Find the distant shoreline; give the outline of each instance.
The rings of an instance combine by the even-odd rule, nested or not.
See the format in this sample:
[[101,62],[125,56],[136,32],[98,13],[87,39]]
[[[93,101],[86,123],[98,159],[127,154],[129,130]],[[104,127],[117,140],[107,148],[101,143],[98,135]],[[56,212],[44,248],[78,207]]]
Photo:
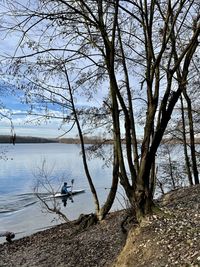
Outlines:
[[[67,138],[46,138],[42,137],[22,136],[17,136],[13,137],[8,135],[0,135],[0,144],[7,143],[5,144],[26,143],[54,143],[73,144],[80,144],[80,139],[78,138],[71,138],[73,137]],[[113,144],[113,140],[111,139],[102,139],[95,137],[89,137],[85,136],[84,139],[84,143],[87,144],[95,145],[102,144]],[[181,141],[177,139],[166,138],[162,140],[162,144],[166,143],[169,144],[181,144]],[[195,141],[196,144],[200,144],[200,138],[196,138]],[[123,138],[121,142],[125,144],[125,140]],[[142,143],[142,139],[138,140],[138,143]],[[188,142],[189,144],[189,139]]]
[[[80,142],[79,138],[45,138],[41,137],[23,136],[16,136],[14,137],[6,135],[0,135],[0,144],[6,143],[6,144],[25,143],[54,143],[73,144],[80,144]],[[89,138],[88,137],[84,137],[84,143],[87,144],[103,144],[101,143],[107,144],[111,144],[112,142],[112,140],[101,140],[93,137]]]
[[4,135],[0,135],[0,144],[4,143],[8,144],[23,143],[58,143],[59,141],[59,140],[51,138],[34,137],[28,136],[16,136],[14,139],[12,136]]

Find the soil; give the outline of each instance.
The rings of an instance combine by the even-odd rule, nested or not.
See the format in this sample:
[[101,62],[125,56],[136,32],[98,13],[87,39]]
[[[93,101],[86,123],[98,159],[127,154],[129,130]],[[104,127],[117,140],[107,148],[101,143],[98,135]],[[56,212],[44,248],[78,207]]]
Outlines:
[[67,223],[49,229],[18,240],[14,240],[10,245],[8,242],[0,245],[0,266],[13,267],[23,266],[32,267],[51,267],[68,266],[72,267],[85,266],[89,266],[93,267],[98,266],[109,266],[119,253],[124,244],[126,236],[120,229],[120,225],[124,212],[121,211],[109,214],[107,218],[101,222],[86,229],[80,229],[80,226]]
[[130,230],[125,246],[112,267],[165,267],[196,267],[200,266],[200,185],[191,187],[175,190],[165,195],[159,203],[154,215],[146,218],[140,226]]
[[75,267],[83,266],[88,267],[102,266],[123,267],[154,267],[171,267],[175,266],[180,267],[200,267],[200,185],[173,191],[167,194],[159,201],[157,201],[157,207],[154,214],[143,220],[142,225],[136,225],[132,222],[124,224],[125,228],[129,231],[128,235],[123,231],[121,226],[122,222],[127,215],[126,211],[120,211],[112,213],[103,221],[84,230],[82,230],[76,225],[69,223],[64,224],[9,243],[0,244],[0,266],[13,267],[23,266],[52,267],[66,266]]

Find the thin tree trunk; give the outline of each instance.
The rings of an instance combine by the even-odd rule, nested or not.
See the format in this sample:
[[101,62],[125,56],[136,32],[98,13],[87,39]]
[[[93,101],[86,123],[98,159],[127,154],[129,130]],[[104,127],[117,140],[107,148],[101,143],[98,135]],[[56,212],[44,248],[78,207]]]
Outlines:
[[173,170],[173,166],[170,153],[169,148],[167,148],[168,152],[169,160],[170,176],[172,183],[173,189],[176,189],[176,184],[174,179]]
[[79,121],[76,111],[74,103],[73,98],[71,87],[68,75],[66,69],[65,72],[68,84],[71,101],[73,111],[77,127],[81,144],[81,148],[83,161],[84,168],[88,181],[90,188],[91,191],[94,199],[95,209],[95,213],[98,214],[100,207],[98,198],[97,193],[92,180],[89,170],[86,157],[85,149],[84,145],[84,141],[82,132]]
[[155,192],[156,184],[156,178],[157,170],[155,162],[155,159],[152,165],[151,171],[150,182],[150,193],[152,197],[152,200]]
[[123,44],[121,38],[121,32],[118,24],[118,32],[119,40],[122,56],[122,62],[124,71],[125,79],[126,86],[128,99],[129,107],[130,125],[131,134],[132,138],[133,150],[134,157],[135,173],[138,174],[139,170],[139,162],[138,147],[136,133],[135,125],[134,114],[133,112],[134,110],[132,102],[131,90],[130,85],[128,71],[126,63],[126,58],[124,52]]
[[192,167],[194,178],[194,180],[195,184],[199,184],[199,178],[197,164],[196,156],[195,151],[195,140],[194,135],[193,120],[192,111],[191,100],[188,95],[186,91],[186,89],[184,89],[183,92],[185,99],[187,103],[187,107],[188,115],[189,124],[190,142],[191,155],[192,161]]
[[99,220],[102,220],[110,210],[114,201],[116,194],[118,186],[119,168],[119,164],[118,160],[117,151],[115,146],[114,144],[113,158],[114,156],[113,163],[113,175],[111,188],[106,201],[102,207],[101,208],[97,216]]
[[183,100],[182,95],[180,96],[181,106],[182,121],[183,127],[182,133],[183,137],[183,141],[184,151],[186,167],[188,178],[189,184],[192,185],[193,185],[192,176],[190,166],[190,162],[187,149],[186,131],[185,121],[184,110]]

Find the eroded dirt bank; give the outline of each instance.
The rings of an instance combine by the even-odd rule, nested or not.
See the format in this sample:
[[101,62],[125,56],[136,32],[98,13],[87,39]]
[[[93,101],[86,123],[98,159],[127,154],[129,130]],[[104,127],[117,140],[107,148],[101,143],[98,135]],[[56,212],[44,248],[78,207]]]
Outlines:
[[181,267],[196,267],[200,266],[200,185],[173,191],[165,195],[161,203],[160,204],[161,210],[151,217],[146,219],[141,226],[131,230],[127,239],[126,245],[113,266],[114,267],[154,267],[152,266],[161,267],[170,267],[174,266]]

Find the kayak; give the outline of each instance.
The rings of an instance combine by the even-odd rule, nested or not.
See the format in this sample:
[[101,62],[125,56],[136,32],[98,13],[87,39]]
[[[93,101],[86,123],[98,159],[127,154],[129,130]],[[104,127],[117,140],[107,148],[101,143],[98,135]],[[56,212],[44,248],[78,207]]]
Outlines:
[[65,194],[57,193],[51,197],[55,198],[59,198],[71,196],[82,193],[86,192],[85,191],[84,189],[79,189],[81,190],[77,190],[69,191],[69,192]]

